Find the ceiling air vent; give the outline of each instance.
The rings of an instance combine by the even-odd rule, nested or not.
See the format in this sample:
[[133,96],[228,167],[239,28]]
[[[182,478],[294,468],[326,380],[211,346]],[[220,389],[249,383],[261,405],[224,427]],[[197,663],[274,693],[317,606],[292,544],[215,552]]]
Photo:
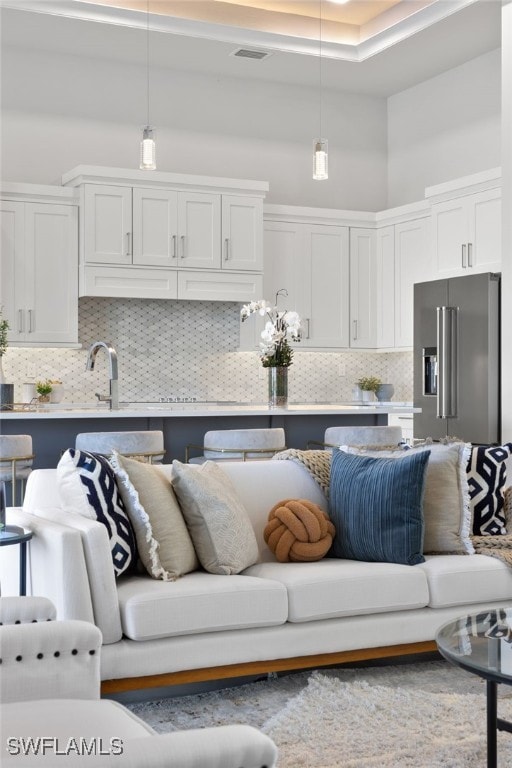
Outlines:
[[272,54],[267,51],[243,48],[239,48],[228,55],[236,57],[250,59],[258,60],[262,60],[270,56]]

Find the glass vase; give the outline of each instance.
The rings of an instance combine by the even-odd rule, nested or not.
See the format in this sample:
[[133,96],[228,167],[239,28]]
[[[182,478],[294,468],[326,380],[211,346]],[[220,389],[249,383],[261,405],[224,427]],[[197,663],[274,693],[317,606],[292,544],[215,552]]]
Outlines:
[[286,408],[288,403],[288,367],[284,366],[268,367],[268,402],[269,408]]

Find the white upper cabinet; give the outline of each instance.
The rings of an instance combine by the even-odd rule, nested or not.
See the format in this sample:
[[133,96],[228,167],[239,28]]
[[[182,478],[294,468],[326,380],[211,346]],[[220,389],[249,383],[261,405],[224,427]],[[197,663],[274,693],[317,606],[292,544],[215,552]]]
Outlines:
[[158,189],[145,189],[134,188],[133,192],[132,209],[133,223],[133,243],[132,264],[143,266],[156,266],[167,267],[176,266],[178,253],[177,198],[177,192]]
[[263,199],[229,195],[222,195],[222,266],[227,269],[241,271],[263,271],[263,250],[262,246],[263,234]]
[[377,292],[376,315],[376,337],[377,347],[392,348],[395,343],[395,227],[391,225],[377,230],[376,237],[376,276]]
[[[483,186],[490,187],[472,192],[469,184],[461,190],[453,189],[443,192],[443,185],[426,190],[432,200],[432,253],[438,278],[457,276],[476,272],[501,271],[501,190],[496,178],[487,178],[491,174],[481,174],[467,179],[474,179],[473,187]],[[486,179],[478,184],[477,180],[481,177]]]
[[85,261],[89,263],[112,264],[132,264],[132,192],[131,188],[103,185],[99,186],[91,185],[86,185],[84,190],[83,207],[83,228]]
[[[225,290],[219,290],[220,280],[216,278],[195,281],[189,276],[182,280],[171,280],[167,270],[212,270],[224,273],[255,273],[261,276],[262,268],[263,197],[268,188],[268,183],[155,172],[150,173],[120,169],[80,166],[63,177],[63,183],[79,188],[83,207],[80,256],[80,295],[88,295],[169,298],[174,297],[187,299],[224,300],[226,296],[239,298],[232,300],[247,301],[262,280],[226,278]],[[151,276],[146,269],[163,268],[162,274]],[[120,268],[119,274],[111,271],[116,268]]]
[[211,194],[187,192],[179,192],[178,197],[178,266],[186,268],[206,268],[219,269],[221,265],[221,194]]
[[350,348],[375,348],[377,344],[377,274],[376,251],[376,233],[374,229],[350,228]]
[[430,218],[422,218],[413,221],[396,224],[394,228],[395,271],[394,300],[394,321],[395,333],[393,346],[396,348],[413,347],[413,312],[414,284],[430,280],[433,276],[430,255]]
[[1,219],[0,301],[5,316],[10,325],[9,339],[11,344],[23,346],[59,345],[77,345],[78,338],[78,205],[71,205],[36,202],[24,202],[7,200],[0,203]]
[[[295,348],[339,348],[348,346],[349,300],[349,240],[348,227],[272,220],[264,223],[264,298],[271,303],[275,303],[277,290],[284,289],[288,292],[288,297],[278,297],[278,307],[285,309],[296,310],[301,317],[302,325],[301,340]],[[263,324],[255,322],[256,341]]]

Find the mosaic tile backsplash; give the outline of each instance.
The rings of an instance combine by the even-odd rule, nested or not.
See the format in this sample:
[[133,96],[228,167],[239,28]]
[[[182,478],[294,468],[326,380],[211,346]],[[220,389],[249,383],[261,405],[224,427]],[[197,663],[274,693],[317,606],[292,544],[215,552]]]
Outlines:
[[[142,402],[157,401],[161,398],[194,398],[198,401],[229,401],[262,403],[266,401],[266,371],[262,368],[257,351],[240,352],[240,305],[230,302],[203,302],[94,298],[81,298],[79,302],[79,339],[83,349],[27,348],[9,348],[3,360],[7,380],[15,383],[15,400],[21,402],[23,383],[45,378],[61,380],[65,388],[64,402],[86,403],[95,402],[95,392],[108,393],[108,357],[99,351],[94,372],[86,372],[85,367],[88,346],[95,340],[110,341],[117,350],[119,365],[119,393],[121,402]],[[361,375],[374,375],[395,386],[394,401],[412,401],[412,353],[363,353],[357,352],[337,353],[304,351],[297,346],[289,377],[289,401],[305,403],[350,401],[353,384]]]

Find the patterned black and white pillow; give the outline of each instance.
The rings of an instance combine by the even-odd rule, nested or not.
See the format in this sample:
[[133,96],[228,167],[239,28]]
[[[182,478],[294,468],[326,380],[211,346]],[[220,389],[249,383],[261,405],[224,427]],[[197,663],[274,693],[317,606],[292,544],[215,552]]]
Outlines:
[[506,483],[506,460],[512,455],[512,443],[508,443],[502,446],[473,446],[467,468],[469,490],[473,521],[473,535],[482,536],[507,534],[504,512],[504,490]]
[[117,577],[134,569],[137,562],[137,551],[134,533],[116,482],[114,471],[107,458],[97,454],[69,448],[61,458],[57,467],[57,473],[59,493],[64,507],[87,518],[96,520],[106,527],[109,538],[115,575]]

